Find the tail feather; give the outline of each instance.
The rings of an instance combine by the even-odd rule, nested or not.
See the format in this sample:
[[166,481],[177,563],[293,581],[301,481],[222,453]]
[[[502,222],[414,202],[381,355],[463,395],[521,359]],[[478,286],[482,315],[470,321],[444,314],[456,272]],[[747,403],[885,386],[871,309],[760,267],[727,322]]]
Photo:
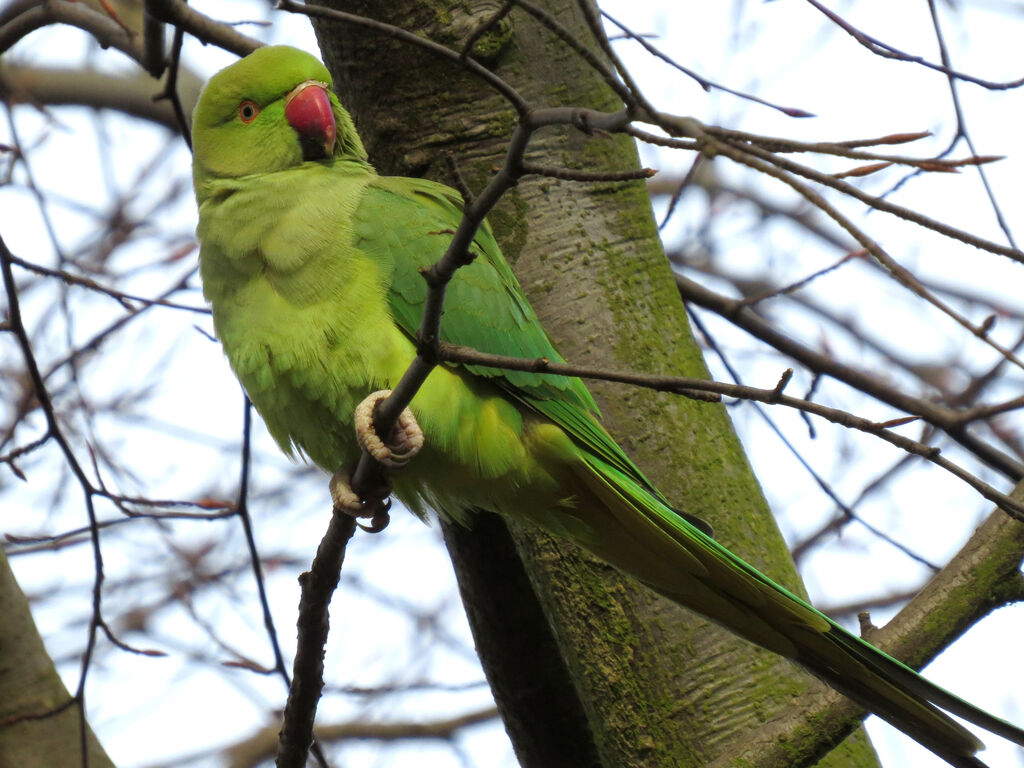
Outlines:
[[591,499],[581,498],[580,520],[585,520],[591,532],[584,545],[671,599],[710,618],[754,643],[794,660],[839,691],[897,727],[957,768],[984,768],[985,764],[974,754],[985,746],[947,711],[1024,747],[1024,729],[991,715],[920,676],[917,672],[852,634],[716,542],[630,479],[596,457],[588,456],[577,475]]
[[[953,765],[977,768],[986,765],[974,755],[985,745],[970,731],[936,706],[936,697],[953,696],[867,643],[837,627],[824,635],[815,645],[823,642],[827,650],[822,652],[813,647],[803,648],[795,660],[832,687],[862,705]],[[991,716],[962,701],[973,713]]]

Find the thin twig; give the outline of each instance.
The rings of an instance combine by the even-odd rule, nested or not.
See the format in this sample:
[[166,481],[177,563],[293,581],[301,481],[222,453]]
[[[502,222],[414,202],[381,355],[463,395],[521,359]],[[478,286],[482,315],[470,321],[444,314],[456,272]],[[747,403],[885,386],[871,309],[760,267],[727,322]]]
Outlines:
[[76,478],[82,490],[88,519],[94,569],[92,592],[92,613],[87,634],[86,646],[81,657],[79,681],[73,698],[77,705],[80,736],[80,755],[86,767],[88,762],[88,748],[87,741],[89,729],[85,719],[85,688],[96,643],[98,628],[103,624],[101,612],[102,588],[104,577],[103,559],[100,545],[98,521],[93,501],[94,487],[76,457],[61,428],[31,347],[31,343],[21,315],[18,293],[12,269],[11,253],[0,236],[0,267],[8,300],[8,323],[17,340],[40,407],[46,419],[48,436],[58,444],[66,463]]
[[488,354],[464,347],[442,344],[439,351],[439,359],[448,362],[455,362],[536,373],[547,373],[631,384],[659,391],[687,394],[694,391],[704,391],[737,398],[781,405],[819,416],[835,424],[872,434],[911,454],[919,456],[941,467],[965,482],[1014,518],[1024,521],[1024,506],[940,455],[939,449],[891,431],[887,423],[881,424],[832,407],[782,394],[776,388],[766,389],[692,378],[608,371],[549,361],[545,358],[527,359]]
[[989,90],[1006,90],[1018,88],[1024,85],[1024,78],[1003,82],[986,80],[953,70],[944,64],[935,64],[920,56],[908,54],[861,31],[816,0],[805,0],[822,13],[859,43],[873,53],[883,57],[916,64],[942,73],[950,77],[979,85]]
[[[302,4],[289,0],[278,0],[276,7],[281,10],[353,25],[372,30],[428,51],[433,54],[454,62],[467,69],[492,87],[504,97],[521,116],[527,109],[526,102],[511,85],[471,58],[462,56],[460,52],[396,26],[358,15],[311,4]],[[168,0],[176,3],[182,0]]]
[[676,284],[684,300],[710,309],[739,327],[814,371],[831,376],[872,397],[904,412],[916,415],[939,428],[983,461],[1016,482],[1024,478],[1024,465],[967,430],[958,412],[926,399],[913,397],[901,389],[868,372],[845,365],[790,338],[752,311],[743,307],[738,301],[720,295],[677,273]]

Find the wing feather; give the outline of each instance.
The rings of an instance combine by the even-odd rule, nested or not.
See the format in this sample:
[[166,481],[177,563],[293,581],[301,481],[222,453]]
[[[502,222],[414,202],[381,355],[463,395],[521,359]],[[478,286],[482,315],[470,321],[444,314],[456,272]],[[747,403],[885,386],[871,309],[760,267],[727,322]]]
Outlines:
[[[422,319],[427,286],[419,270],[436,262],[445,251],[462,217],[462,201],[453,189],[425,180],[382,176],[367,187],[355,217],[356,246],[374,259],[390,276],[389,302],[395,322],[413,339]],[[498,355],[564,361],[544,331],[486,223],[479,229],[472,248],[476,260],[458,270],[447,290],[441,327],[441,340]],[[463,365],[468,372],[489,379],[515,399],[555,423],[589,451],[656,495],[654,488],[597,421],[598,408],[581,379],[559,375],[504,370],[483,366]],[[380,222],[390,223],[384,232]]]

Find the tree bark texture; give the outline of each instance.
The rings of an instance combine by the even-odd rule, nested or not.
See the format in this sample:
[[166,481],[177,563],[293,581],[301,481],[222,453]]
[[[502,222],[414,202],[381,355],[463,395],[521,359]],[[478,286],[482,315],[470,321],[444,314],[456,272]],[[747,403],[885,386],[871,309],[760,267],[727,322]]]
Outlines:
[[[580,739],[578,755],[594,749],[600,766],[697,766],[728,759],[738,744],[788,738],[771,727],[807,697],[833,695],[787,661],[756,648],[652,592],[567,543],[538,532],[489,522],[447,536],[481,657],[523,766],[564,765],[529,734],[552,732],[543,710],[524,704],[523,686],[537,686],[534,701],[561,697],[570,683],[580,709],[562,708],[567,722],[583,712],[593,742]],[[550,335],[568,361],[614,369],[707,376],[699,348],[693,339],[658,237],[644,183],[583,183],[529,176],[505,197],[489,218],[506,255]],[[502,160],[517,116],[499,95],[457,65],[396,39],[352,25],[317,22],[318,38],[344,104],[351,110],[374,163],[385,174],[430,176],[454,185],[448,154],[471,190],[478,192]],[[607,425],[628,453],[677,507],[709,520],[721,542],[791,589],[802,589],[787,550],[722,406],[610,384],[591,384]],[[538,107],[578,106],[617,111],[621,106],[611,91],[577,54],[519,8],[477,43],[478,58]],[[410,29],[459,50],[476,27],[504,4],[499,2],[331,0],[327,5]],[[571,128],[548,128],[533,136],[526,160],[550,166],[609,171],[639,168],[635,146],[627,137],[590,136]],[[494,624],[495,605],[527,604],[537,601],[549,626],[536,628],[532,641]],[[509,554],[511,541],[527,580],[480,575],[481,552]],[[578,4],[568,0],[547,0],[539,4],[594,49]],[[865,738],[843,746],[842,766],[878,765]],[[808,754],[796,739],[783,766],[812,765],[821,755],[820,743]],[[857,716],[852,706],[845,717],[830,726],[839,741]],[[538,638],[550,631],[551,646]],[[579,730],[563,730],[564,741]]]

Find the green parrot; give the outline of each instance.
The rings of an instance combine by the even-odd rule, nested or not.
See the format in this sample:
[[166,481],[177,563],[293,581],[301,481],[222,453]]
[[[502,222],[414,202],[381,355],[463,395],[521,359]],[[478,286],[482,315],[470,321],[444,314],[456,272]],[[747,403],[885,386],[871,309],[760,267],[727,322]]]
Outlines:
[[[412,360],[427,287],[418,271],[441,257],[460,221],[463,203],[457,191],[422,179],[379,176],[371,166],[352,121],[331,90],[332,79],[320,60],[292,47],[262,48],[216,74],[204,89],[194,115],[194,183],[199,212],[200,267],[205,296],[212,306],[214,326],[231,366],[284,453],[304,455],[333,475],[331,487],[337,505],[359,515],[362,503],[347,485],[348,474],[364,447],[386,464],[405,467],[393,477],[394,494],[418,515],[430,508],[457,519],[473,508],[492,510],[572,540],[671,599],[715,621],[748,640],[793,660],[956,766],[985,766],[976,756],[983,744],[942,709],[1024,746],[1024,730],[973,707],[854,635],[717,543],[704,523],[674,510],[601,426],[595,402],[580,379],[467,365],[435,367],[387,440],[372,435],[372,406],[396,384]],[[560,360],[485,223],[472,244],[475,261],[457,272],[447,291],[441,332],[444,341],[502,355]]]

